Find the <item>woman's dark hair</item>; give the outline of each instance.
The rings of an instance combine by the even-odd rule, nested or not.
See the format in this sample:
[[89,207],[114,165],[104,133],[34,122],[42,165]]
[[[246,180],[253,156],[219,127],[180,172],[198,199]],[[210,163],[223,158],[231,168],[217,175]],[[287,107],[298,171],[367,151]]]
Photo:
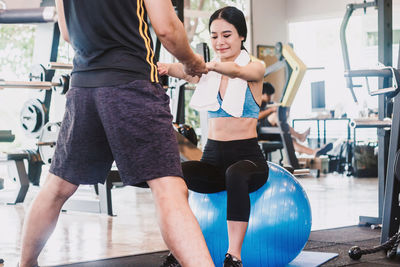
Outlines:
[[247,29],[245,17],[242,11],[232,6],[227,6],[220,9],[219,9],[212,14],[209,20],[209,30],[212,23],[215,19],[223,19],[234,26],[238,32],[239,36],[244,37],[244,39],[241,44],[241,49],[245,49],[244,45],[242,44],[246,41],[247,35]]
[[264,82],[263,84],[263,88],[262,93],[263,94],[271,95],[275,93],[275,90],[272,84],[268,82]]

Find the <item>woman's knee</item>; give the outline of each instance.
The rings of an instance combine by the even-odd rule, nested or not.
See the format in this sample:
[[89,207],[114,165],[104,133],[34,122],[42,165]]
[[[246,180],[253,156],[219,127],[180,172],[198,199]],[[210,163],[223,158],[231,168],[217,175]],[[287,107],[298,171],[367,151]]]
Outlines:
[[240,161],[232,165],[228,168],[227,169],[225,174],[226,178],[226,182],[227,186],[238,185],[242,185],[248,183],[249,178],[251,174],[250,170],[248,169],[254,166],[254,163],[250,161],[246,160],[244,161]]

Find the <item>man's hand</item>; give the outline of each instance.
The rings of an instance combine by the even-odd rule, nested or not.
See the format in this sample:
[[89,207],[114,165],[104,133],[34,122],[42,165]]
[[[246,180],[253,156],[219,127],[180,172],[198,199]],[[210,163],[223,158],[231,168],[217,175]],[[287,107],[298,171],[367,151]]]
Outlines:
[[169,64],[158,62],[157,63],[158,71],[161,77],[163,75],[168,75],[169,68]]
[[199,56],[201,55],[196,54],[194,60],[187,62],[182,62],[182,63],[184,67],[184,72],[189,75],[192,76],[196,76],[200,77],[202,74],[206,74],[208,71],[207,67],[204,61],[203,57]]

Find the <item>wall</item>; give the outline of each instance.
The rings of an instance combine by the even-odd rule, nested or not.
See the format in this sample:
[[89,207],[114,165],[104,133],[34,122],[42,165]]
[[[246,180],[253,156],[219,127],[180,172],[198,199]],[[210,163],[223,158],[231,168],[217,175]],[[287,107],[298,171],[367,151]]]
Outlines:
[[[344,17],[346,5],[350,3],[362,3],[362,0],[278,0],[252,0],[253,39],[253,50],[255,54],[257,44],[272,45],[279,41],[284,43],[288,41],[288,29],[287,24],[293,22],[315,20],[333,18],[337,17],[341,18]],[[393,5],[395,10],[400,10],[400,0],[393,0]],[[357,11],[354,15],[361,14],[362,11]]]
[[[286,10],[286,15],[288,19],[288,22],[303,21],[305,20],[322,19],[337,17],[343,17],[345,13],[345,8],[347,4],[354,3],[363,3],[363,0],[317,0],[319,1],[311,0],[285,0],[287,9]],[[394,0],[392,1],[394,9],[398,9],[400,5],[400,0]],[[358,14],[362,14],[362,11],[358,11]],[[372,2],[372,0],[367,0],[368,2]],[[254,0],[259,1],[261,0]]]
[[280,0],[252,0],[252,13],[253,35],[253,54],[256,55],[256,45],[275,45],[275,43],[279,41],[285,43],[287,39],[287,30],[286,7],[286,1]]
[[337,17],[343,17],[345,13],[345,9],[347,4],[352,3],[361,3],[364,1],[358,0],[317,0],[319,1],[311,0],[285,0],[287,8],[286,10],[286,14],[289,22],[301,21],[319,19],[323,19]]

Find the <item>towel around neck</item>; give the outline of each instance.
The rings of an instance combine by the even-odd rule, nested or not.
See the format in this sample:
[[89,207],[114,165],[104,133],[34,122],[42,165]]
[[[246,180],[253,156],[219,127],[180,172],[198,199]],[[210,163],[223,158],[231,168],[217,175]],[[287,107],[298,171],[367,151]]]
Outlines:
[[[191,107],[199,111],[215,111],[219,109],[220,105],[218,102],[217,97],[220,85],[222,75],[213,71],[211,71],[206,74],[203,74],[200,79],[195,91],[189,104]],[[228,78],[227,88],[221,106],[226,112],[234,117],[241,117],[243,113],[243,108],[245,99],[245,95],[247,87],[247,81],[239,78]],[[241,52],[234,62],[240,66],[246,66],[250,61],[250,56],[245,50],[241,50]],[[221,62],[218,57],[212,60],[214,61]]]

